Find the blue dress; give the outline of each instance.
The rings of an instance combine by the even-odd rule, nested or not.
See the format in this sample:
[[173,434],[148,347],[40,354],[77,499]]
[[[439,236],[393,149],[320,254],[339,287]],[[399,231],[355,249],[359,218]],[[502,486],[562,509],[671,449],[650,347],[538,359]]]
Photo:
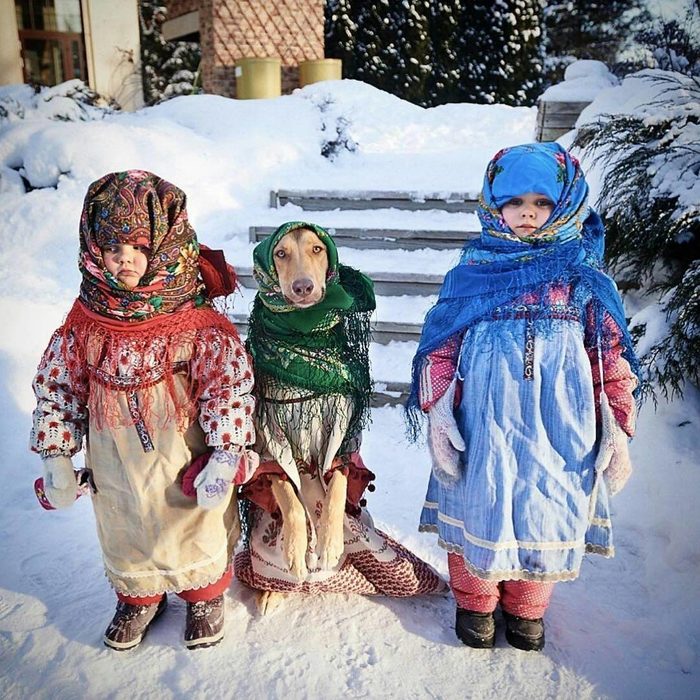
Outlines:
[[419,529],[438,533],[441,547],[461,554],[470,573],[488,580],[520,579],[542,581],[570,580],[577,576],[585,552],[613,555],[608,493],[603,479],[596,479],[594,464],[597,452],[595,407],[591,366],[584,341],[587,299],[570,286],[567,300],[549,300],[498,307],[489,318],[470,327],[463,337],[458,368],[463,381],[462,400],[454,415],[467,445],[463,458],[461,478],[454,487],[445,487],[431,475]]

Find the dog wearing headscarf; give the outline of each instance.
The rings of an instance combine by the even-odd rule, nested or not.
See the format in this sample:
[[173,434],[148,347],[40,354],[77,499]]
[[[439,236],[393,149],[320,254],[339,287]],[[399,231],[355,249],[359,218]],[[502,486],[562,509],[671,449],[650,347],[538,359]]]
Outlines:
[[247,347],[253,359],[256,385],[256,448],[261,458],[260,468],[241,493],[249,503],[246,545],[236,559],[236,573],[243,582],[262,592],[259,601],[261,612],[269,611],[286,591],[308,593],[336,591],[405,596],[442,590],[443,582],[430,567],[373,526],[362,496],[374,477],[360,457],[361,430],[368,423],[372,388],[369,370],[370,317],[375,307],[372,281],[362,273],[339,263],[334,240],[324,228],[303,221],[284,224],[254,249],[254,274],[259,287],[250,319]]

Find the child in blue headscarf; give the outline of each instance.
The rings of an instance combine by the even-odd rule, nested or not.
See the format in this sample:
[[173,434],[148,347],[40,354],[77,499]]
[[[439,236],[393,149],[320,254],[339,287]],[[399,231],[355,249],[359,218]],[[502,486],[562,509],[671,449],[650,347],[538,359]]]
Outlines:
[[439,544],[447,550],[450,582],[457,603],[456,634],[467,646],[492,648],[495,635],[494,610],[500,603],[509,644],[524,650],[541,650],[545,640],[543,618],[555,581],[576,579],[585,552],[613,556],[609,497],[621,489],[631,472],[627,442],[634,429],[638,366],[617,288],[602,269],[604,231],[600,218],[588,205],[588,188],[578,162],[556,143],[535,143],[504,149],[487,166],[478,212],[482,227],[481,239],[465,244],[459,264],[447,273],[437,304],[428,312],[413,368],[412,390],[406,410],[416,436],[421,411],[427,413],[432,469],[419,529],[439,534]]

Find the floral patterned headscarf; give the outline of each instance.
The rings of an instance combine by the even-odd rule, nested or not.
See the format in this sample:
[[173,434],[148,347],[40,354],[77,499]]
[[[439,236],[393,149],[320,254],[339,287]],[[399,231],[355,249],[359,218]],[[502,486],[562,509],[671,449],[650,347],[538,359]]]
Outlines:
[[[526,243],[548,241],[555,241],[559,243],[581,237],[584,223],[590,212],[588,201],[588,187],[578,161],[556,142],[526,144],[503,149],[497,153],[489,163],[485,174],[477,212],[482,225],[482,236],[506,239]],[[501,213],[502,206],[511,199],[527,193],[546,195],[554,205],[553,211],[544,225],[529,238],[519,238],[510,230]]]
[[[203,284],[199,276],[199,247],[195,232],[188,220],[186,209],[186,196],[181,189],[152,173],[140,169],[107,174],[90,185],[84,203],[80,224],[80,247],[79,268],[82,274],[80,300],[92,311],[102,316],[121,321],[141,321],[182,309],[204,304]],[[149,258],[146,273],[134,289],[129,289],[108,271],[101,251],[106,245],[125,244],[148,246]]]

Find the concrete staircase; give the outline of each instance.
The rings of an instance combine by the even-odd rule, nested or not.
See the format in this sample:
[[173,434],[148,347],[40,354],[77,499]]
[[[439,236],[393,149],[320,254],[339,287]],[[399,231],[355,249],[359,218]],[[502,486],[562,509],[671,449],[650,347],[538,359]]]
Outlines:
[[[328,212],[339,210],[363,211],[385,209],[398,209],[414,211],[436,210],[453,213],[473,213],[477,208],[476,195],[469,193],[436,193],[360,191],[356,192],[279,190],[270,194],[270,206],[275,208],[290,204],[300,207],[305,211]],[[400,251],[460,249],[466,239],[478,236],[478,231],[399,228],[352,228],[334,227],[323,222],[327,215],[319,214],[309,218],[328,229],[339,247],[373,250]],[[431,303],[424,297],[436,295],[443,281],[443,274],[407,272],[395,270],[376,271],[363,269],[374,281],[378,302],[386,302],[391,309],[391,297],[409,295],[425,306]],[[385,345],[391,343],[418,343],[422,324],[399,318],[384,318],[373,323],[373,343]],[[400,404],[404,402],[408,392],[409,383],[388,380],[373,372],[375,381],[375,394],[373,402],[375,406]],[[249,230],[250,242],[259,242],[276,230],[271,226],[252,226]],[[239,282],[243,287],[254,290],[256,285],[250,268],[237,268]],[[244,335],[247,329],[246,315],[236,315],[232,318]],[[390,352],[398,346],[393,345],[382,352]]]

